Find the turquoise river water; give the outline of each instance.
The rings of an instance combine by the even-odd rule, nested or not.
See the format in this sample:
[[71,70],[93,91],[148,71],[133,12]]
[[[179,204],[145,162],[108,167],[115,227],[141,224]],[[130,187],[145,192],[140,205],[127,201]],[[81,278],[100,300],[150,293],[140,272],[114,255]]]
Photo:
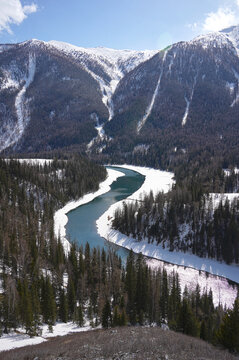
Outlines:
[[[68,218],[68,222],[66,226],[66,231],[67,237],[70,241],[74,241],[79,245],[83,245],[83,248],[87,242],[89,243],[91,248],[96,247],[104,247],[107,251],[107,242],[97,233],[96,220],[114,203],[124,199],[132,194],[140,188],[144,181],[144,176],[134,171],[126,169],[114,167],[109,167],[109,168],[121,171],[126,175],[119,178],[111,184],[111,191],[97,197],[89,203],[82,205],[74,209],[67,214]],[[123,262],[125,262],[129,250],[114,245],[118,255],[121,256]]]

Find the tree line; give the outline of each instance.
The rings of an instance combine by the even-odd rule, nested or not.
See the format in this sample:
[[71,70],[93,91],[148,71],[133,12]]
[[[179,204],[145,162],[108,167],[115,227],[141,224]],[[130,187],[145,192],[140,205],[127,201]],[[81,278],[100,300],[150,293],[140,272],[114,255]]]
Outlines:
[[113,222],[113,227],[128,236],[132,236],[139,241],[145,239],[150,243],[160,244],[171,251],[178,250],[195,254],[201,257],[207,257],[225,261],[226,263],[239,262],[239,202],[237,198],[230,202],[226,199],[218,200],[218,205],[215,204],[215,198],[211,195],[207,195],[203,194],[197,184],[192,184],[190,191],[176,186],[173,190],[166,194],[160,193],[154,196],[152,192],[143,196],[142,201],[133,201],[129,200],[124,202],[122,207],[115,211]]
[[[122,266],[121,260],[111,248],[107,253],[104,249],[90,249],[88,242],[84,249],[73,244],[67,257],[62,251],[62,258],[57,271],[44,270],[31,277],[13,277],[5,271],[3,275],[3,290],[0,303],[1,325],[1,331],[7,332],[21,326],[32,336],[41,334],[41,324],[46,323],[51,331],[56,321],[74,321],[77,325],[82,326],[88,321],[92,327],[100,325],[104,328],[129,325],[152,325],[165,326],[172,330],[200,338],[215,344],[220,343],[233,350],[239,350],[237,342],[238,330],[238,300],[236,300],[233,309],[227,311],[220,305],[216,308],[213,303],[213,295],[211,290],[201,290],[198,284],[195,289],[185,288],[182,294],[179,277],[177,273],[168,274],[165,269],[152,270],[146,265],[144,257],[140,254],[136,257],[131,250],[128,256],[126,266]],[[234,337],[230,338],[233,325]]]

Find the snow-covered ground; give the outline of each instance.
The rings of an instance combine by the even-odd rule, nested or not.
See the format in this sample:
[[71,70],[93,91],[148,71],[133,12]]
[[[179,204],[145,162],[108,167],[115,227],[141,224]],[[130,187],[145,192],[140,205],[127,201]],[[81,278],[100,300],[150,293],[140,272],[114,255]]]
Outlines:
[[230,203],[234,201],[232,200],[239,199],[239,193],[210,193],[209,195],[209,199],[208,205],[210,205],[210,202],[211,200],[213,209],[215,209],[219,206],[220,202],[222,202],[224,205],[227,199],[229,202]]
[[229,308],[231,308],[237,296],[237,287],[230,285],[226,279],[222,277],[209,274],[203,271],[199,272],[198,270],[188,267],[180,266],[164,262],[159,260],[153,259],[147,259],[146,261],[148,265],[151,269],[156,270],[159,268],[163,269],[164,268],[167,272],[169,274],[173,272],[178,273],[182,292],[187,285],[188,290],[195,290],[198,283],[200,285],[201,293],[207,290],[207,293],[211,288],[213,295],[213,302],[216,307],[220,304],[225,305]]
[[70,243],[66,237],[66,229],[65,227],[68,221],[67,213],[75,208],[79,206],[87,203],[91,201],[95,198],[109,191],[110,189],[110,185],[119,177],[124,176],[124,173],[111,169],[107,169],[108,176],[106,180],[100,183],[99,190],[93,193],[89,193],[85,195],[81,198],[75,201],[72,201],[68,203],[62,208],[57,211],[54,215],[54,230],[56,237],[60,236],[64,249],[66,253],[70,250]]
[[32,338],[24,333],[17,333],[13,332],[9,334],[3,334],[0,339],[0,352],[10,350],[14,348],[17,348],[31,345],[35,345],[43,342],[47,340],[42,337],[32,337]]
[[[178,251],[171,252],[160,245],[151,244],[145,239],[140,242],[117,231],[112,228],[112,220],[116,209],[123,204],[122,200],[109,208],[97,221],[97,227],[99,235],[118,245],[132,250],[136,253],[141,253],[152,258],[171,263],[171,264],[180,265],[183,269],[187,267],[186,272],[186,277],[185,283],[187,283],[192,274],[192,270],[196,271],[193,276],[194,279],[199,270],[207,272],[214,275],[224,277],[236,282],[239,282],[239,265],[230,265],[207,258],[201,258],[195,255]],[[171,187],[173,183],[173,175],[174,174],[153,169],[126,165],[121,166],[136,171],[146,176],[145,181],[139,190],[129,197],[131,199],[139,199],[142,197],[142,193],[149,193],[150,189],[154,193],[160,191],[168,191]],[[228,294],[223,294],[224,290],[217,291],[221,294],[216,297],[223,299],[222,296],[228,296]],[[232,301],[234,301],[236,294],[233,290],[233,295],[231,294]],[[207,283],[204,280],[200,287],[205,287]],[[229,285],[220,285],[220,289],[227,287]],[[225,298],[225,301],[228,305],[232,302]],[[180,271],[181,275],[185,275],[184,271]],[[149,262],[154,262],[154,260],[149,260]],[[213,279],[210,284],[214,281]]]
[[77,326],[74,322],[70,322],[66,323],[57,323],[53,327],[53,332],[49,332],[48,325],[43,325],[42,330],[42,336],[31,337],[25,333],[24,329],[19,329],[18,333],[14,332],[8,334],[4,334],[0,339],[0,351],[6,351],[11,349],[25,346],[34,345],[41,343],[48,340],[49,338],[57,336],[63,336],[75,332],[81,332],[90,330],[94,330],[88,323],[82,327]]

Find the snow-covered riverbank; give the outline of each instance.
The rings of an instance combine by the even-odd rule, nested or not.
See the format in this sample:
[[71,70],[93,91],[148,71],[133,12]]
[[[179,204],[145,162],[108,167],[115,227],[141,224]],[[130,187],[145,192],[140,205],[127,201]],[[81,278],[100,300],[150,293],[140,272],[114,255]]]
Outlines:
[[187,286],[188,290],[192,289],[193,291],[196,287],[198,283],[202,293],[211,289],[213,294],[213,300],[214,306],[218,306],[220,304],[224,306],[225,304],[228,308],[232,308],[234,302],[237,295],[237,288],[228,283],[227,279],[222,277],[209,274],[203,271],[199,271],[195,269],[187,267],[181,266],[176,265],[158,260],[148,258],[146,261],[148,266],[153,270],[157,270],[158,268],[165,269],[168,274],[175,272],[179,274],[180,283],[182,291],[184,290],[185,286]]
[[[165,261],[177,265],[182,266],[182,269],[188,267],[188,276],[191,270],[192,269],[205,271],[214,275],[224,277],[236,282],[239,282],[239,265],[229,265],[211,259],[203,258],[191,254],[178,251],[171,252],[167,249],[164,249],[161,245],[149,244],[147,239],[140,241],[140,242],[117,231],[112,228],[112,220],[116,209],[123,204],[122,200],[109,208],[97,221],[97,225],[98,233],[107,240],[130,250],[131,249],[136,253],[141,253],[147,256],[161,261]],[[173,175],[174,174],[158,170],[136,166],[122,165],[122,167],[137,171],[146,176],[145,181],[140,189],[132,195],[131,194],[130,199],[141,199],[142,193],[152,191],[155,193],[159,191],[168,191],[171,187],[173,183]],[[149,260],[149,264],[152,263],[155,267],[157,263],[153,260]],[[222,293],[216,297],[222,302]],[[225,298],[225,303],[229,303]],[[223,292],[221,289],[218,293]]]
[[66,237],[66,229],[65,227],[68,221],[67,213],[81,205],[85,204],[91,201],[95,198],[109,191],[110,190],[110,186],[117,178],[125,175],[124,173],[111,169],[107,169],[107,179],[101,183],[100,182],[99,190],[93,193],[86,194],[81,198],[75,201],[72,201],[68,203],[62,208],[57,211],[54,215],[54,230],[56,237],[60,236],[60,238],[66,253],[70,250],[70,243]]

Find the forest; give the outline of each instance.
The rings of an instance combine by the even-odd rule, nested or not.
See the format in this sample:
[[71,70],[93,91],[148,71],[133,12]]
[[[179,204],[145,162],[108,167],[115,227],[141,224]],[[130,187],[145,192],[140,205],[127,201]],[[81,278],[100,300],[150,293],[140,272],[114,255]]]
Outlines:
[[[83,326],[87,320],[93,328],[100,325],[104,328],[124,326],[145,325],[158,326],[185,334],[200,338],[214,344],[221,344],[233,351],[239,351],[238,338],[239,302],[237,298],[233,310],[226,310],[220,305],[214,308],[213,301],[213,295],[211,290],[202,292],[198,284],[194,290],[184,289],[182,294],[179,279],[176,273],[169,274],[164,270],[152,271],[146,264],[142,255],[135,256],[131,251],[128,257],[126,267],[122,266],[121,261],[110,248],[108,253],[96,249],[90,249],[88,243],[84,249],[79,249],[73,244],[68,256],[64,256],[63,252],[58,250],[57,263],[54,268],[19,277],[3,273],[3,287],[4,291],[1,301],[1,331],[6,333],[22,326],[30,336],[40,335],[42,323],[48,324],[49,332],[57,321],[66,322],[71,320],[79,326]],[[67,282],[63,281],[67,276]]]
[[[123,207],[116,210],[114,216],[113,227],[128,236],[132,236],[139,241],[145,239],[150,243],[160,244],[171,251],[178,250],[195,254],[201,257],[207,257],[223,261],[229,264],[233,262],[239,263],[239,202],[237,197],[232,201],[220,197],[220,193],[217,195],[219,199],[216,206],[216,198],[215,194],[203,193],[202,188],[195,183],[191,183],[190,187],[186,188],[176,184],[168,194],[160,193],[154,196],[152,192],[144,196],[141,201],[134,201],[128,200],[123,203]],[[226,192],[238,191],[238,175],[233,170],[230,175],[222,175],[220,187]]]
[[[164,327],[206,340],[215,344],[219,343],[234,351],[239,351],[238,340],[238,300],[236,300],[233,309],[228,310],[220,306],[214,307],[212,290],[203,291],[199,288],[181,290],[180,281],[176,273],[169,274],[164,270],[152,271],[146,264],[142,255],[136,256],[130,251],[126,266],[122,265],[121,260],[110,246],[108,252],[87,246],[78,248],[73,242],[69,253],[65,253],[60,240],[54,235],[53,220],[54,212],[72,198],[77,198],[87,192],[97,190],[100,181],[104,181],[106,174],[105,168],[79,156],[74,156],[64,160],[56,159],[45,165],[30,165],[12,160],[0,160],[0,308],[0,334],[21,329],[31,336],[40,335],[42,325],[47,324],[50,332],[57,321],[65,322],[73,321],[80,327],[89,322],[92,327],[101,326],[105,328],[118,326],[151,325]],[[230,334],[232,327],[234,336]]]
[[[20,163],[19,161],[0,159],[0,243],[1,293],[0,297],[1,307],[1,317],[3,304],[7,304],[4,311],[5,322],[4,331],[8,331],[9,325],[13,319],[17,319],[15,309],[16,303],[20,298],[20,293],[33,299],[36,294],[36,287],[41,275],[50,272],[53,278],[57,277],[59,268],[64,261],[65,255],[60,240],[55,237],[53,218],[54,212],[68,201],[80,197],[88,192],[97,191],[100,182],[106,178],[106,171],[104,167],[99,166],[80,156],[72,156],[65,160],[54,160],[48,164],[43,165],[30,165],[24,162]],[[23,301],[22,309],[27,317],[32,311],[25,311],[27,302]],[[46,283],[47,287],[52,281]],[[39,305],[33,303],[32,307]]]

